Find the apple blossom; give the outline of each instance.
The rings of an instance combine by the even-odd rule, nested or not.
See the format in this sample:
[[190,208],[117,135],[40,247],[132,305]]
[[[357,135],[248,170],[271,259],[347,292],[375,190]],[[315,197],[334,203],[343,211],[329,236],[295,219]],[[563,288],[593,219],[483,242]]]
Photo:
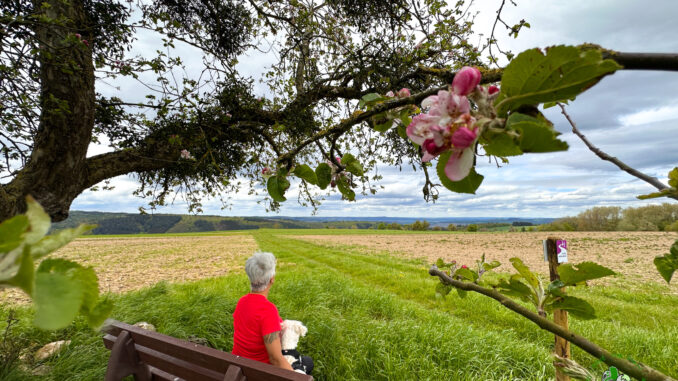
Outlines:
[[410,90],[406,88],[402,88],[402,89],[398,91],[397,95],[400,97],[408,97],[411,95]]
[[477,68],[465,66],[455,75],[452,83],[452,87],[455,94],[460,95],[467,95],[474,91],[479,84],[482,76],[480,72]]
[[183,159],[189,160],[194,159],[194,158],[188,150],[184,149],[180,151],[180,157]]

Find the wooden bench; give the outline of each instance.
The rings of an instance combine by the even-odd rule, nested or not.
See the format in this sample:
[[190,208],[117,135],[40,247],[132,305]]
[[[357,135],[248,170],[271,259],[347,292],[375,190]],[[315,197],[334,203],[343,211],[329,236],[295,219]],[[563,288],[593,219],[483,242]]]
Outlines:
[[105,378],[106,381],[118,381],[129,375],[134,375],[135,380],[142,381],[152,380],[183,381],[203,380],[228,381],[312,381],[313,377],[231,354],[218,350],[119,322],[116,322],[105,327],[103,340],[106,347],[111,353]]

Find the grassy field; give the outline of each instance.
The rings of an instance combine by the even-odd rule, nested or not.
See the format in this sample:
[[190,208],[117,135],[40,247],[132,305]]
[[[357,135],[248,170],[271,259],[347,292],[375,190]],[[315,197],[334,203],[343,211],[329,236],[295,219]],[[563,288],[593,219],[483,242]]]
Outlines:
[[[315,378],[319,380],[545,380],[553,377],[550,355],[554,337],[490,300],[477,294],[461,299],[453,293],[444,299],[435,296],[434,290],[437,280],[426,274],[430,261],[372,247],[355,244],[359,238],[376,241],[378,237],[421,238],[420,245],[430,237],[444,237],[452,241],[484,236],[488,242],[497,238],[491,233],[426,233],[390,231],[265,230],[239,233],[252,238],[260,249],[274,252],[279,259],[278,274],[270,298],[278,307],[282,317],[304,321],[310,332],[300,343],[300,351],[314,357],[316,364]],[[627,281],[623,275],[608,285],[598,285],[575,291],[575,295],[586,299],[596,307],[598,319],[590,321],[571,319],[571,328],[619,355],[649,364],[674,377],[678,377],[678,295],[676,287],[650,281],[645,282]],[[243,271],[231,271],[217,278],[206,268],[209,278],[185,283],[160,282],[151,287],[112,296],[117,303],[112,318],[132,323],[144,320],[155,325],[160,332],[182,338],[203,338],[213,347],[229,351],[232,345],[232,313],[238,298],[249,290]],[[55,332],[42,332],[30,326],[31,312],[30,307],[20,307],[18,333],[32,350],[53,340],[72,339],[72,345],[59,356],[47,361],[51,373],[40,378],[18,370],[4,375],[4,379],[95,380],[103,378],[108,355],[102,344],[100,334],[89,329],[80,321],[65,329]],[[575,348],[573,354],[575,359],[601,375],[605,368],[597,361]],[[348,234],[356,238],[352,244],[306,239],[302,235],[343,237]],[[247,245],[228,261],[241,261],[252,253]],[[191,249],[183,249],[187,258],[204,252],[192,240]],[[55,255],[70,256],[75,248],[67,247]],[[112,240],[119,247],[135,237]],[[7,316],[9,305],[2,307],[2,318]],[[168,250],[173,255],[183,250]],[[220,243],[210,241],[211,248]],[[421,246],[421,252],[432,248]],[[632,244],[630,239],[619,244]]]

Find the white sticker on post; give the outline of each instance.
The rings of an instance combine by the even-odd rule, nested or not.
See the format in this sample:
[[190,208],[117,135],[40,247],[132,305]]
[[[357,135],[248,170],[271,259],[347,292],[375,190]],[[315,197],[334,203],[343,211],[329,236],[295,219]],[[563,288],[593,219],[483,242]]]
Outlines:
[[543,244],[544,260],[546,262],[548,262],[547,243],[547,240],[543,240]]
[[565,240],[558,240],[556,241],[557,251],[557,262],[560,263],[565,263],[568,261],[567,258],[567,241]]

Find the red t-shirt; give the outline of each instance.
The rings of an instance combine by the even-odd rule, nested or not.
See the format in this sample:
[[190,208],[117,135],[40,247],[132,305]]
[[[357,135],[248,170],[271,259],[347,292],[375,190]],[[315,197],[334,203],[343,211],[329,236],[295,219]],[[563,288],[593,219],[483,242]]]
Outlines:
[[240,298],[233,314],[234,334],[234,344],[232,353],[236,355],[248,358],[266,363],[270,363],[268,354],[263,340],[263,336],[281,330],[281,326],[282,320],[275,305],[269,301],[265,296],[258,294],[248,294]]

